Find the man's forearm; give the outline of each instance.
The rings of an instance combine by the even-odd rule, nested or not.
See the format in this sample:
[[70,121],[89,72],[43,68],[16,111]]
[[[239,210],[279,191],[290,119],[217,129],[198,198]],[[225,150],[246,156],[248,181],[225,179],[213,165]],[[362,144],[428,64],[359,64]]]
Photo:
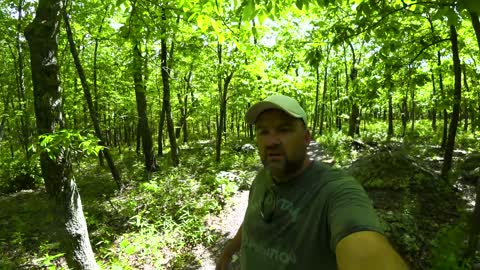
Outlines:
[[225,248],[225,249],[224,253],[228,253],[229,256],[231,256],[236,252],[240,250],[242,235],[242,231],[243,223],[239,228],[236,234],[233,239],[230,240]]

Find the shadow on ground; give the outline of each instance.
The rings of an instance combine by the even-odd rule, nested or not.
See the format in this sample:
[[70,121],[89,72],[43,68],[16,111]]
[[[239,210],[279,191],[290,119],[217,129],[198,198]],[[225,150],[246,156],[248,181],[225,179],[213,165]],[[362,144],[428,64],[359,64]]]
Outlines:
[[[48,195],[42,190],[29,190],[6,195],[0,196],[0,269],[44,269],[49,266],[64,266],[64,261],[54,261],[48,258],[61,252],[58,236],[53,225],[54,219],[49,207]],[[99,241],[107,239],[113,242],[113,237],[126,230],[125,220],[114,217],[111,211],[103,206],[114,193],[116,187],[107,173],[102,172],[97,174],[80,177],[77,177],[77,183],[83,204],[84,213],[87,219],[91,242],[95,252],[96,245]]]

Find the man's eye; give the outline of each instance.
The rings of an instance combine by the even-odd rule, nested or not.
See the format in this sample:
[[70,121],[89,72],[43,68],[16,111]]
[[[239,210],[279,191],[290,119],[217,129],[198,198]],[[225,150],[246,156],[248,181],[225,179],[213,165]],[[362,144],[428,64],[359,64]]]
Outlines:
[[261,135],[264,135],[268,133],[268,131],[266,130],[261,129],[263,130],[258,130],[257,133]]
[[289,132],[290,130],[290,128],[288,127],[283,127],[278,130],[281,132]]

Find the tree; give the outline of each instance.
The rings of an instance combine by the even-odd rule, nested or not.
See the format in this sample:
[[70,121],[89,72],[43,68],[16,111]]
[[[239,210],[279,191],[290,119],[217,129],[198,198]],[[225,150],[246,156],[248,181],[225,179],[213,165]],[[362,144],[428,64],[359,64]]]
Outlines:
[[[63,112],[57,61],[58,49],[58,38],[60,27],[60,13],[62,9],[62,0],[39,0],[35,18],[25,29],[25,33],[30,49],[32,76],[34,91],[34,101],[37,129],[38,135],[53,135],[64,126]],[[52,209],[56,218],[56,226],[59,231],[69,266],[75,269],[98,269],[90,243],[86,223],[83,213],[81,199],[74,178],[68,149],[62,146],[54,157],[45,152],[40,153],[40,162],[47,193],[51,199]]]
[[114,163],[113,159],[110,153],[102,134],[99,123],[98,118],[98,105],[94,106],[89,86],[85,75],[84,70],[80,61],[73,37],[68,16],[66,9],[67,1],[65,1],[65,6],[62,11],[63,19],[64,21],[71,53],[73,57],[76,68],[81,81],[82,86],[90,115],[91,120],[93,124],[95,133],[99,140],[99,145],[104,147],[102,151],[106,159],[111,172],[112,176],[118,187],[121,190],[123,186],[122,183],[120,174]]
[[461,95],[461,67],[459,55],[458,38],[456,28],[452,23],[450,26],[450,36],[451,40],[454,69],[455,83],[454,88],[453,109],[451,123],[450,123],[448,139],[446,145],[444,157],[444,161],[441,172],[442,176],[446,178],[451,168],[452,162],[452,158],[455,142],[460,111]]
[[[163,93],[162,114],[163,117],[163,110],[166,118],[168,135],[169,136],[171,155],[172,163],[175,167],[179,165],[178,150],[177,142],[174,131],[174,126],[171,109],[170,98],[170,79],[171,65],[172,64],[168,65],[167,54],[167,38],[165,34],[161,37],[161,73],[163,85]],[[162,7],[162,25],[163,33],[166,33],[166,23],[167,25],[166,9]],[[173,58],[173,43],[172,41],[171,52],[170,57]]]

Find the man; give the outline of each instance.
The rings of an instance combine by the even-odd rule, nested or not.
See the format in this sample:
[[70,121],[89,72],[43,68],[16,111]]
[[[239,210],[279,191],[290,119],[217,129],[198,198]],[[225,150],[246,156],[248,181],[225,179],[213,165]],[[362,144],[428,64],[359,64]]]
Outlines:
[[228,243],[217,263],[217,270],[227,270],[233,254],[240,250],[240,260],[241,268],[247,270],[317,269],[326,270],[406,270],[407,266],[382,234],[382,230],[368,196],[358,182],[341,171],[333,169],[312,160],[308,157],[307,150],[311,137],[306,125],[307,121],[306,113],[295,99],[281,95],[274,95],[252,106],[246,113],[246,121],[250,124],[255,124],[257,145],[264,168],[258,173],[252,184],[248,205],[243,222],[234,238]]

